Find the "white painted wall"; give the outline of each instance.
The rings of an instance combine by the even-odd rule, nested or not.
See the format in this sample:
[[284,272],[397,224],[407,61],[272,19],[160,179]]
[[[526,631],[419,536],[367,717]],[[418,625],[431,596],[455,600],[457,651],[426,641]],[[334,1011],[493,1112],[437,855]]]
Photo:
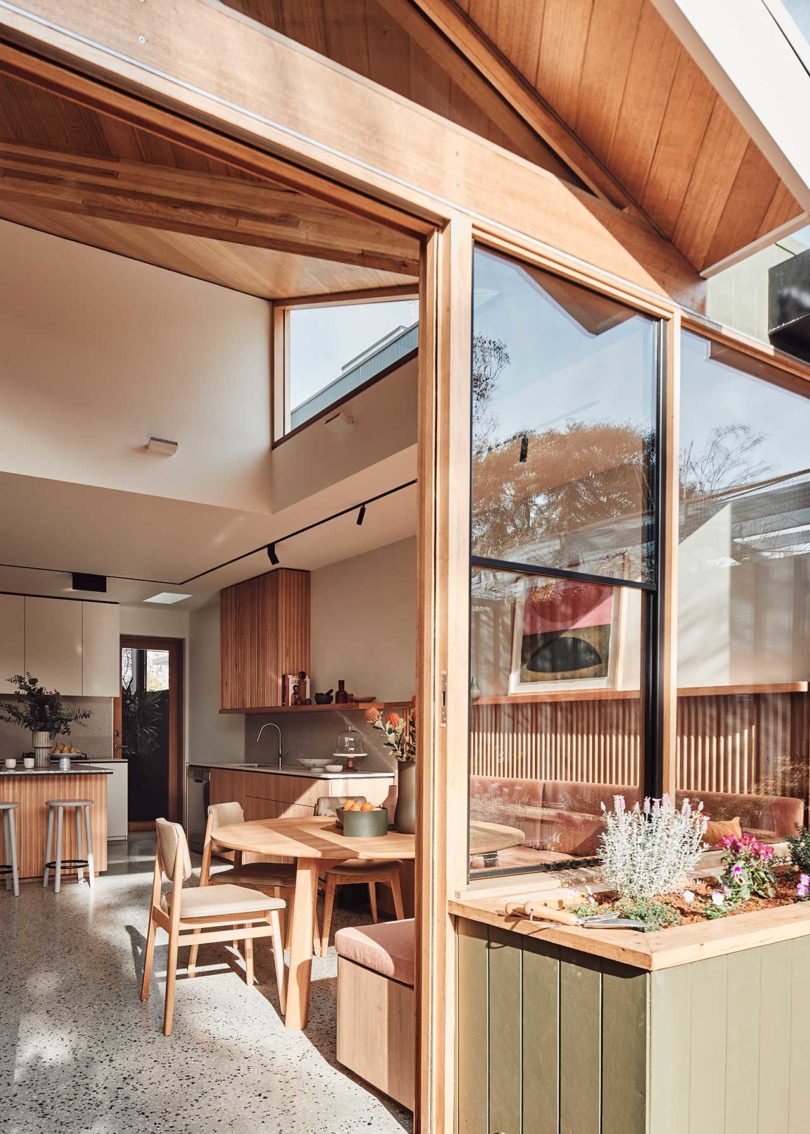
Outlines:
[[245,714],[220,714],[220,610],[219,602],[192,612],[190,616],[188,693],[189,701],[189,760],[239,761],[245,758]]
[[410,538],[314,571],[311,578],[311,664],[314,690],[322,691],[337,686],[338,678],[345,678],[347,691],[360,695],[373,695],[382,700],[409,700],[414,695],[416,680],[416,539]]
[[[0,220],[0,384],[4,402],[0,422],[0,470],[264,513],[270,510],[270,424],[269,305],[262,300]],[[150,433],[180,441],[179,453],[170,458],[154,456],[142,449]]]

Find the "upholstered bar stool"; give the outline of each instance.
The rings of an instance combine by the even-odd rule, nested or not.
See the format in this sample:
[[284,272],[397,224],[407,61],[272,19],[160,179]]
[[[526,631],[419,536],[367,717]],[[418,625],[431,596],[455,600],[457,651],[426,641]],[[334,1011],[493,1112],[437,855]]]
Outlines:
[[14,896],[19,896],[19,881],[16,840],[15,810],[18,806],[18,802],[0,802],[0,817],[2,817],[4,857],[0,871],[6,875],[6,889],[13,889]]
[[[89,888],[94,888],[94,866],[92,832],[90,811],[93,805],[91,800],[50,800],[45,803],[49,810],[45,851],[45,864],[43,878],[43,886],[47,888],[50,868],[54,870],[54,893],[60,893],[62,870],[76,871],[78,883],[83,880],[83,868],[87,868]],[[66,810],[72,810],[75,818],[76,846],[76,859],[62,859],[63,839],[63,825],[64,815]],[[56,817],[56,838],[55,857],[51,860],[54,825],[54,817]],[[82,847],[82,817],[84,821],[85,839],[85,848]],[[83,852],[88,857],[82,858]]]

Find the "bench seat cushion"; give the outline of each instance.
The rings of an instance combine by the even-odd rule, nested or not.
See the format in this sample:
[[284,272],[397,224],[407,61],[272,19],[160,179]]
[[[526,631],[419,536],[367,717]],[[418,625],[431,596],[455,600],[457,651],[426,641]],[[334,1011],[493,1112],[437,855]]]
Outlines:
[[414,986],[414,956],[415,952],[414,919],[401,920],[373,925],[343,928],[334,935],[337,954],[357,964],[410,987]]

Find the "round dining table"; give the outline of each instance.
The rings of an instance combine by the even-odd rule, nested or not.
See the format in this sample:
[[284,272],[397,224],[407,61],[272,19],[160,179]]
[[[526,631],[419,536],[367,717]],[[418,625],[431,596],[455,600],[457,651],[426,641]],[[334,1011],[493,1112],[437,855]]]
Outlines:
[[[288,1028],[300,1030],[307,1027],[318,881],[320,873],[347,859],[380,860],[412,860],[415,856],[415,835],[390,830],[387,835],[376,837],[348,837],[343,834],[334,817],[314,817],[256,820],[224,826],[217,829],[216,842],[221,848],[276,858],[293,858],[297,864],[290,941],[290,960],[288,972],[285,1023]],[[519,829],[481,822],[472,822],[470,834],[470,854],[488,854],[523,841],[523,833]]]

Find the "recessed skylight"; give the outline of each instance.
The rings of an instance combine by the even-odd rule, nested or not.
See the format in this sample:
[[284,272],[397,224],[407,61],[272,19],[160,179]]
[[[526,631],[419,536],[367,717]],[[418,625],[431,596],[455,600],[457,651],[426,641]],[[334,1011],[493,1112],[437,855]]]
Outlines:
[[158,604],[171,605],[192,597],[190,594],[180,593],[161,592],[143,600],[145,602]]

